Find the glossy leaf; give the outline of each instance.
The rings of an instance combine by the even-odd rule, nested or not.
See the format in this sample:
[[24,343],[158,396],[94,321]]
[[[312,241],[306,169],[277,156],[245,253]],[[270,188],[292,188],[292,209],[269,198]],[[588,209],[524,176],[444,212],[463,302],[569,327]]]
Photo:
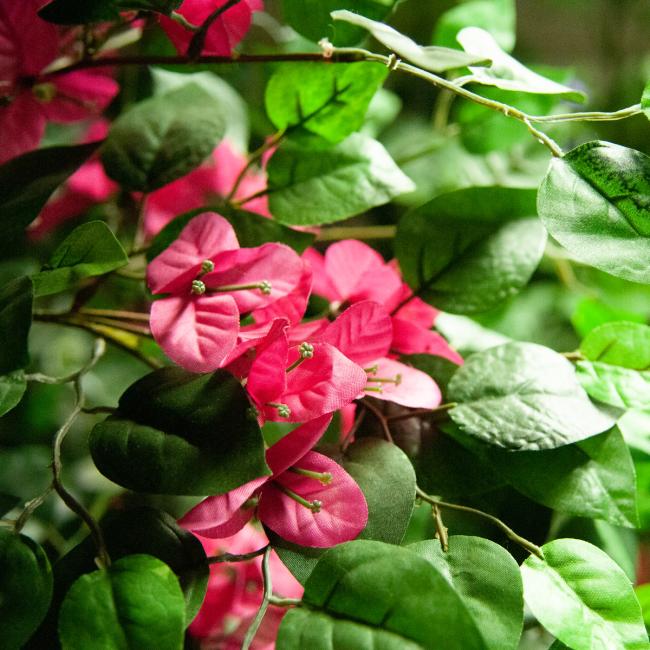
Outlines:
[[33,289],[31,280],[26,276],[12,281],[0,288],[0,340],[2,344],[0,351],[0,375],[5,375],[25,367],[29,360],[27,346],[32,317]]
[[111,564],[109,568],[99,570],[81,577],[73,584],[62,605],[59,618],[59,636],[63,650],[70,650],[87,647],[100,647],[109,650],[124,650],[137,647],[154,647],[160,650],[182,650],[185,622],[184,599],[177,578],[166,564],[151,556],[141,554],[127,556]]
[[333,20],[342,21],[365,29],[377,40],[400,57],[413,64],[423,69],[435,72],[443,72],[471,65],[480,65],[490,64],[489,60],[467,54],[458,50],[445,47],[429,46],[421,46],[407,36],[384,23],[368,19],[361,15],[347,10],[338,10],[331,13]]
[[18,497],[0,492],[0,517],[4,516],[7,513],[20,503],[21,499]]
[[591,650],[596,647],[618,650],[646,649],[650,646],[643,622],[640,607],[629,580],[623,571],[606,553],[586,542],[574,539],[558,539],[542,546],[545,561],[531,555],[521,566],[525,601],[536,617],[548,631],[574,650]]
[[650,457],[650,410],[643,411],[637,410],[629,410],[617,421],[617,426],[621,432],[624,438],[626,443],[629,447]]
[[44,617],[49,607],[52,590],[52,574],[49,562],[43,549],[28,537],[16,534],[5,528],[0,528],[0,627],[2,631],[2,647],[8,650],[18,650],[29,639]]
[[38,11],[38,15],[43,19],[56,24],[71,25],[119,20],[119,11],[116,0],[53,0]]
[[431,563],[452,586],[458,594],[474,626],[482,638],[486,649],[495,650],[514,650],[518,647],[523,625],[523,590],[519,568],[513,557],[501,546],[485,538],[455,535],[449,538],[449,550],[444,552],[438,540],[428,540],[411,544],[406,547]]
[[650,327],[646,325],[632,322],[619,321],[602,324],[589,332],[580,345],[580,352],[589,360],[636,370],[650,370]]
[[32,277],[36,297],[62,292],[73,287],[81,280],[85,278],[104,274],[126,265],[128,258],[124,249],[108,226],[103,221],[92,221],[76,228],[57,248],[41,271]]
[[134,384],[121,396],[117,412],[95,426],[90,437],[90,451],[98,469],[110,479],[123,486],[135,490],[153,493],[199,495],[224,493],[250,480],[269,473],[264,460],[264,447],[260,429],[250,411],[248,398],[239,382],[224,370],[197,376],[174,366],[152,372]]
[[0,210],[3,215],[3,239],[0,249],[5,251],[9,249],[13,240],[35,219],[53,192],[88,159],[98,146],[98,142],[81,145],[49,147],[30,152],[12,159],[0,167]]
[[292,137],[304,142],[300,132],[304,130],[334,144],[339,142],[360,128],[372,97],[384,81],[388,73],[387,68],[369,62],[352,65],[344,64],[299,63],[286,64],[279,67],[268,82],[265,94],[265,105],[268,116],[278,130],[287,131]]
[[552,160],[538,193],[538,213],[549,233],[577,259],[613,275],[635,282],[650,284],[650,267],[646,264],[650,251],[650,211],[647,200],[650,190],[650,158],[638,151],[607,142],[591,141],[575,148],[563,156]]
[[413,189],[413,184],[400,170],[381,144],[377,141],[359,134],[354,134],[335,147],[324,150],[311,150],[285,144],[272,156],[267,168],[270,211],[280,223],[291,225],[313,225],[338,221],[386,203],[396,196]]
[[0,417],[10,411],[19,403],[22,398],[27,386],[23,371],[19,370],[11,373],[0,376]]
[[432,649],[438,647],[443,633],[445,648],[452,650],[473,650],[485,647],[457,593],[441,573],[432,569],[432,564],[407,548],[366,540],[359,540],[339,545],[327,551],[320,560],[306,583],[303,601],[308,607],[291,610],[283,617],[276,645],[287,650],[339,648],[386,648],[390,650],[423,648]]
[[224,134],[225,124],[223,116],[215,110],[212,95],[195,83],[189,83],[183,86],[140,102],[123,114],[113,123],[101,153],[103,163],[108,175],[121,184],[124,189],[148,192],[163,186],[186,174],[199,165],[213,150]]
[[624,409],[631,408],[641,409],[650,408],[650,371],[642,372],[598,362],[592,362],[578,361],[576,365],[576,373],[581,384],[588,394],[595,400]]
[[546,232],[535,217],[534,192],[529,190],[495,187],[465,189],[440,196],[406,215],[399,223],[396,241],[396,254],[406,281],[426,301],[442,310],[459,313],[471,313],[486,310],[518,292],[529,280],[541,258],[546,240]]
[[467,434],[495,446],[515,450],[531,450],[550,449],[582,440],[607,430],[613,425],[612,419],[594,408],[578,382],[571,363],[550,349],[534,344],[513,342],[477,353],[469,357],[454,375],[449,385],[448,399],[460,404],[449,412],[453,420]]
[[478,27],[465,27],[457,34],[457,39],[467,54],[477,57],[491,60],[491,67],[483,67],[469,66],[472,73],[473,81],[481,84],[494,86],[503,90],[533,93],[556,95],[575,101],[580,102],[585,100],[585,95],[581,92],[542,76],[527,68],[500,48],[493,36],[488,32]]

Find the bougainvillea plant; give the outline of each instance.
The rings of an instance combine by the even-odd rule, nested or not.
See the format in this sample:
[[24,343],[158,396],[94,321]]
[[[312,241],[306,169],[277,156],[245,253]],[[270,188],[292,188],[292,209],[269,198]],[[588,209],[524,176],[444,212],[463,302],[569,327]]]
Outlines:
[[515,0],[471,0],[437,3],[402,0],[0,0],[0,648],[127,650],[229,649],[636,650],[650,647],[650,548],[650,264],[650,161],[635,145],[634,131],[608,130],[623,145],[600,139],[604,121],[638,125],[640,147],[647,143],[650,91],[630,75],[628,91],[641,101],[603,112],[584,103],[603,86],[583,68],[553,68],[527,43],[515,52]]

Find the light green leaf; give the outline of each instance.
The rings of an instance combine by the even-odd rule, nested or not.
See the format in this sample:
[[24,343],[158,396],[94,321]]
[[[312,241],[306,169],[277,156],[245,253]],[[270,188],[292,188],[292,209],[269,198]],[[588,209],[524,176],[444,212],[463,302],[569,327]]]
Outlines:
[[407,548],[430,562],[459,594],[462,603],[484,643],[484,648],[492,650],[515,650],[518,646],[523,624],[523,590],[519,568],[513,557],[501,546],[485,538],[455,535],[449,537],[449,550],[444,552],[438,540],[428,540],[411,544]]
[[623,571],[606,553],[586,542],[574,539],[559,539],[541,546],[546,560],[531,556],[521,566],[525,602],[543,626],[559,639],[574,650],[593,650],[599,648],[610,650],[645,650],[650,647],[644,625],[639,604],[635,596],[631,583]]
[[635,593],[641,607],[643,618],[646,628],[650,627],[650,583],[646,583],[635,587]]
[[441,313],[436,320],[436,328],[447,340],[452,347],[456,349],[465,357],[472,353],[480,351],[509,342],[510,338],[500,333],[485,327],[468,317],[445,313]]
[[128,650],[132,648],[155,648],[159,650],[182,650],[185,621],[184,599],[177,578],[166,564],[149,555],[131,555],[114,562],[110,567],[81,576],[72,586],[61,606],[59,621],[59,634],[62,650],[77,650],[81,648],[101,648],[105,650]]
[[650,158],[641,152],[607,142],[593,141],[578,146],[560,158],[554,158],[540,187],[538,197],[538,213],[549,233],[577,259],[613,275],[634,282],[650,284],[650,267],[647,263],[650,253]]
[[389,650],[427,648],[438,648],[443,637],[445,650],[479,650],[485,646],[458,594],[445,578],[426,560],[406,548],[374,541],[359,540],[339,545],[327,551],[319,561],[306,583],[303,601],[308,607],[290,610],[282,620],[276,645],[284,650],[356,648],[362,649],[383,648]]
[[624,309],[619,308],[599,299],[595,298],[586,297],[581,299],[571,317],[571,321],[577,333],[583,337],[599,326],[610,322],[619,321],[623,321],[643,323],[645,319],[643,315]]
[[113,122],[109,135],[102,148],[101,156],[107,174],[128,190],[149,192],[185,175],[203,162],[223,136],[225,129],[225,121],[212,95],[197,84],[192,82],[165,93],[140,102]]
[[491,62],[482,57],[477,57],[452,48],[433,46],[421,46],[407,36],[384,23],[368,19],[361,15],[347,10],[338,10],[331,13],[332,18],[360,27],[368,31],[377,40],[397,55],[423,69],[435,72],[443,72],[472,65],[485,65]]
[[14,408],[20,402],[27,386],[22,369],[11,373],[0,376],[0,417]]
[[643,409],[650,408],[650,371],[641,372],[600,362],[594,362],[578,361],[576,365],[576,374],[581,384],[588,394],[595,400],[624,409],[631,408]]
[[128,264],[128,258],[124,249],[108,226],[103,221],[92,221],[76,228],[57,248],[41,271],[33,276],[34,292],[37,297],[61,292],[74,287],[82,279],[107,273]]
[[650,457],[650,411],[643,411],[630,409],[624,413],[622,417],[618,420],[617,425],[629,447]]
[[309,139],[301,136],[301,131],[306,131],[335,145],[360,128],[372,97],[388,75],[387,67],[368,62],[354,65],[344,64],[323,65],[319,63],[289,63],[279,66],[267,84],[265,95],[265,105],[268,116],[277,129],[288,132],[294,138],[309,145]]
[[224,493],[248,481],[269,473],[264,458],[264,446],[260,428],[251,412],[247,395],[238,381],[226,371],[221,370],[211,374],[196,375],[177,367],[168,367],[153,372],[134,383],[122,396],[116,413],[94,427],[89,440],[91,455],[99,470],[114,482],[133,490],[152,493],[201,496]]
[[14,533],[6,528],[0,528],[0,628],[2,632],[2,650],[19,650],[37,628],[47,613],[52,593],[52,571],[47,557],[42,548],[28,537]]
[[433,42],[450,48],[457,47],[456,37],[459,31],[465,27],[473,26],[482,28],[492,34],[499,45],[506,51],[511,51],[515,45],[516,17],[516,9],[514,0],[473,0],[462,2],[443,13],[438,20],[434,33]]
[[376,138],[396,119],[402,109],[403,104],[401,98],[397,94],[382,87],[374,95],[368,107],[363,125],[361,129],[362,133],[371,137]]
[[613,423],[612,419],[595,408],[578,382],[571,363],[555,352],[537,344],[513,342],[473,354],[455,374],[449,384],[448,399],[459,404],[449,412],[453,420],[467,434],[495,446],[515,450],[533,450],[550,449],[582,440],[609,429]]
[[388,202],[393,198],[414,188],[410,179],[403,174],[381,144],[377,141],[360,134],[353,134],[335,147],[324,150],[309,150],[285,142],[272,157],[267,167],[270,210],[276,220],[289,225],[313,225],[335,222]]
[[0,348],[0,375],[8,374],[25,367],[29,360],[27,345],[32,319],[33,289],[31,280],[26,276],[12,281],[0,288],[0,340],[2,344]]
[[457,313],[472,313],[486,310],[518,292],[530,279],[542,256],[546,239],[544,228],[535,217],[534,194],[532,190],[498,187],[478,187],[461,190],[440,196],[404,216],[400,221],[395,242],[396,255],[406,281],[419,296],[439,309]]
[[650,327],[644,324],[621,321],[604,324],[590,331],[580,345],[580,352],[589,360],[636,370],[650,370]]
[[492,60],[489,68],[470,66],[474,81],[481,84],[495,86],[503,90],[543,94],[558,95],[574,101],[580,102],[585,100],[585,95],[581,92],[542,76],[527,68],[500,48],[493,36],[488,32],[478,27],[466,27],[457,34],[457,39],[467,54],[477,57]]

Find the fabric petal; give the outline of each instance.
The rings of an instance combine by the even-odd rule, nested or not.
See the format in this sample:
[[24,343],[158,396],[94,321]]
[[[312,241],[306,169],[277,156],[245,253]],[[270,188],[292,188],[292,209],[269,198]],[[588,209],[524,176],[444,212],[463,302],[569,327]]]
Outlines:
[[288,324],[286,320],[279,319],[274,322],[268,335],[258,344],[256,357],[251,365],[246,386],[247,391],[256,404],[261,405],[275,401],[285,392],[287,381],[287,375],[286,371],[288,354],[287,328]]
[[386,355],[390,347],[393,336],[391,318],[381,305],[374,302],[365,301],[354,304],[347,309],[319,335],[319,340],[333,345],[354,362],[363,365],[370,361]]
[[2,142],[0,146],[0,164],[26,152],[35,149],[39,144],[45,132],[46,120],[39,103],[35,99],[30,92],[26,91],[18,94],[8,106],[0,106],[0,133],[2,133]]
[[[411,297],[404,305],[395,312],[394,316],[400,318],[411,321],[427,329],[432,328],[440,311],[428,304],[418,297]],[[412,290],[405,285],[407,292],[404,298],[412,295]]]
[[330,279],[325,268],[325,259],[320,253],[313,248],[309,247],[302,253],[302,258],[309,263],[312,268],[313,274],[313,283],[312,288],[314,293],[325,298],[331,302],[339,301],[343,300],[337,289],[333,284]]
[[196,276],[204,260],[214,260],[219,253],[240,248],[232,225],[224,217],[213,212],[205,212],[191,219],[174,242],[160,254],[154,258],[147,268],[147,283],[154,294],[177,291],[187,286]]
[[[331,474],[332,482],[324,486],[320,481],[291,472],[286,472],[262,488],[258,510],[259,517],[269,528],[288,541],[304,546],[317,547],[328,547],[356,538],[366,525],[368,517],[367,503],[362,491],[351,476],[338,464],[324,455],[309,451],[297,464],[300,469]],[[287,488],[309,501],[321,501],[320,512],[315,512],[294,500],[280,489],[277,484]]]
[[187,370],[198,373],[216,371],[235,346],[239,327],[239,313],[233,299],[228,296],[178,296],[156,300],[151,306],[150,325],[153,336],[168,357]]
[[347,300],[359,288],[362,278],[367,271],[381,269],[385,264],[383,258],[373,248],[357,240],[343,240],[329,246],[325,254],[325,270],[328,278],[336,290],[341,300]]
[[456,351],[451,348],[446,340],[438,333],[423,327],[414,322],[396,317],[392,319],[393,329],[393,341],[390,349],[403,354],[429,354],[443,357],[456,364],[462,365],[463,359]]
[[[437,385],[431,377],[423,372],[392,359],[383,358],[373,362],[377,367],[376,372],[368,373],[368,386],[381,388],[381,392],[374,391],[366,393],[375,398],[392,402],[413,408],[433,408],[439,405],[441,401],[441,394]],[[398,378],[398,383],[382,382],[373,382],[373,377],[388,379]]]

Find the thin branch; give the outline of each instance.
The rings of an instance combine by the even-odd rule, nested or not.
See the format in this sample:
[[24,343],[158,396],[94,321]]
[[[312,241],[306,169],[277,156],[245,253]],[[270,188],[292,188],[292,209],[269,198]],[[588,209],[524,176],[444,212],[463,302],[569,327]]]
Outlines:
[[519,535],[508,526],[501,520],[490,514],[472,507],[449,503],[434,498],[427,494],[416,486],[416,493],[419,498],[435,507],[443,508],[460,511],[479,516],[488,520],[498,527],[513,541],[529,552],[535,555],[541,559],[544,559],[543,550],[533,543]]
[[323,228],[316,237],[317,241],[335,241],[345,239],[359,239],[363,240],[384,239],[391,239],[395,237],[396,229],[396,225],[379,225],[377,226],[340,226],[327,228]]
[[368,400],[362,399],[362,404],[376,417],[379,422],[383,432],[385,438],[388,442],[393,443],[393,439],[385,416],[377,407]]
[[78,313],[93,316],[97,316],[117,319],[134,320],[146,322],[149,322],[150,316],[148,313],[119,310],[106,309],[88,308],[83,307],[78,310]]
[[194,59],[200,56],[204,48],[208,30],[217,19],[224,13],[241,2],[241,0],[228,0],[225,4],[221,5],[212,12],[197,29],[189,44],[187,51],[187,56]]
[[49,495],[54,489],[51,483],[41,494],[27,502],[21,514],[13,523],[14,529],[16,533],[20,533],[26,522],[40,505],[44,502]]
[[365,418],[367,411],[364,404],[360,403],[360,411],[355,419],[354,423],[341,442],[341,451],[344,453],[352,442],[357,431]]
[[612,112],[580,112],[540,116],[528,116],[529,121],[540,123],[544,122],[549,123],[580,121],[615,121],[629,118],[644,113],[640,103],[635,105]]
[[432,409],[415,409],[408,412],[384,416],[386,420],[392,422],[422,416],[429,416],[439,414],[443,414],[456,407],[458,404],[454,402],[449,402]]
[[237,554],[225,553],[217,556],[207,557],[207,564],[214,564],[230,562],[238,562],[247,561],[264,554],[269,548],[269,544],[263,547],[254,551],[243,554]]
[[242,650],[249,650],[268,608],[272,594],[272,582],[269,565],[271,549],[269,545],[264,552],[262,564],[262,570],[264,587],[263,600],[257,613],[246,633],[242,646]]

